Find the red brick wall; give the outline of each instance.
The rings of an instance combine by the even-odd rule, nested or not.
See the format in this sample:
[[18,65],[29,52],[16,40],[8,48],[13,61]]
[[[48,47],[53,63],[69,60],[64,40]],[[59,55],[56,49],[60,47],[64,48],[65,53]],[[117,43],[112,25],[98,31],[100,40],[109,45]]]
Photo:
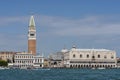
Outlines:
[[36,40],[28,40],[28,53],[31,53],[32,51],[32,54],[36,55]]

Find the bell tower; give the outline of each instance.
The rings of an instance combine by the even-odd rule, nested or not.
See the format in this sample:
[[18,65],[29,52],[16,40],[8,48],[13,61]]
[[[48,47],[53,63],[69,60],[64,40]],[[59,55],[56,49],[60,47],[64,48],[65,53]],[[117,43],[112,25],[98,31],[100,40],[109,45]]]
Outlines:
[[31,54],[36,55],[36,31],[34,17],[32,16],[31,15],[29,24],[28,37],[28,53],[33,53]]

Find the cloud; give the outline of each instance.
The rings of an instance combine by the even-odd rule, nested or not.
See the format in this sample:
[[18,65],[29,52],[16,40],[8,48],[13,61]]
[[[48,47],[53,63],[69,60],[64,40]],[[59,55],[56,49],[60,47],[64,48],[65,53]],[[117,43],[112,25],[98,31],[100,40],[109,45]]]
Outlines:
[[[119,48],[118,50],[119,45],[118,43],[120,39],[120,38],[118,38],[120,34],[120,16],[116,17],[117,16],[88,16],[80,18],[75,19],[71,18],[55,16],[37,15],[33,15],[35,16],[35,20],[37,32],[37,45],[38,51],[42,51],[48,53],[49,53],[53,50],[54,50],[53,53],[57,48],[57,50],[62,47],[65,45],[63,44],[65,44],[70,47],[73,45],[71,44],[76,44],[83,48],[108,48],[117,50],[119,53]],[[0,50],[4,50],[4,47],[6,50],[27,51],[27,33],[30,16],[13,16],[11,17],[0,17],[0,28],[1,26],[0,33],[0,37],[1,37],[0,41],[0,45],[1,49]],[[7,30],[8,32],[3,32]],[[52,44],[52,48],[51,46]],[[12,27],[13,26],[15,27]]]
[[14,35],[16,34],[12,35],[10,35],[3,33],[5,34],[0,34],[1,39],[0,40],[0,48],[1,46],[0,50],[5,51],[24,51],[22,50],[27,51],[25,50],[27,47],[27,40],[26,42],[27,39],[25,35]]
[[[120,25],[119,21],[120,21],[118,18],[116,18],[109,16],[111,17],[105,16],[107,17],[101,16],[88,16],[83,18],[77,19],[70,19],[62,17],[46,16],[41,15],[37,15],[37,22],[35,23],[40,23],[37,25],[41,27],[41,29],[44,28],[42,29],[46,28],[46,34],[61,36],[75,36],[88,35],[88,36],[92,35],[90,36],[95,35],[120,35]],[[112,19],[112,23],[111,21]],[[117,22],[114,22],[115,21]]]
[[9,24],[9,26],[13,24],[14,24],[23,23],[21,24],[28,22],[28,16],[11,16],[7,17],[3,16],[0,16],[0,27],[4,26],[8,26]]
[[[85,36],[100,35],[120,35],[120,22],[119,24],[120,20],[118,15],[118,19],[115,15],[115,17],[107,16],[88,16],[77,19],[66,18],[62,17],[54,16],[36,15],[34,15],[35,17],[35,21],[37,25],[36,26],[38,30],[38,33],[42,33],[41,32],[45,35],[52,36],[52,35],[59,36],[80,36],[87,35]],[[11,17],[0,17],[0,26],[5,26],[6,24],[6,26],[14,24],[28,24],[30,16],[13,16]]]

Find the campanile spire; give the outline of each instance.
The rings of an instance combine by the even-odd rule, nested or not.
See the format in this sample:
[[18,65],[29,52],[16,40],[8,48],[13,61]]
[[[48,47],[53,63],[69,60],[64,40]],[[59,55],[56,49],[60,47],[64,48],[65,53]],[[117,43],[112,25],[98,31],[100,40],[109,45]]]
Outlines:
[[30,19],[29,26],[34,26],[35,28],[35,25],[34,16],[31,16]]

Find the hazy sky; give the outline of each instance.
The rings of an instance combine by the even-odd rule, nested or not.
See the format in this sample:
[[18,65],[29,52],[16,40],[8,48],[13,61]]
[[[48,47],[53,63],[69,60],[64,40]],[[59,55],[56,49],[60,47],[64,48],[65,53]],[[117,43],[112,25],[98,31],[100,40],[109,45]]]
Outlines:
[[79,48],[96,48],[100,49],[104,48],[106,49],[115,50],[116,51],[118,56],[120,56],[120,0],[1,0],[0,5],[0,51],[27,51],[27,37],[29,20],[31,15],[34,15],[36,25],[37,33],[37,51],[39,54],[44,53],[45,57],[46,56],[51,53],[53,53],[60,50],[65,47],[64,46],[69,49],[71,49],[72,45],[74,44]]

